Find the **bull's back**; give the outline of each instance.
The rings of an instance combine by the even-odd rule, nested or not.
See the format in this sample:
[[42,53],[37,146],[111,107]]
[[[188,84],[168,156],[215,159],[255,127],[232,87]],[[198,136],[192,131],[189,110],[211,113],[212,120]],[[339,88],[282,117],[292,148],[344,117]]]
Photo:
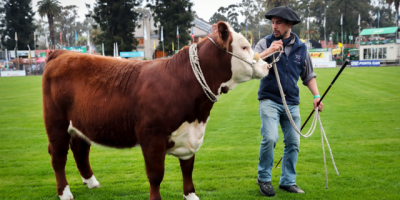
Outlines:
[[45,123],[54,119],[55,115],[60,115],[63,120],[67,123],[72,120],[73,125],[83,133],[91,140],[97,143],[109,146],[120,147],[130,147],[135,145],[137,141],[134,129],[136,117],[135,102],[135,95],[132,91],[135,85],[135,81],[140,73],[140,66],[135,66],[129,61],[99,56],[94,56],[61,50],[51,53],[47,61],[45,71],[43,77],[43,96]]

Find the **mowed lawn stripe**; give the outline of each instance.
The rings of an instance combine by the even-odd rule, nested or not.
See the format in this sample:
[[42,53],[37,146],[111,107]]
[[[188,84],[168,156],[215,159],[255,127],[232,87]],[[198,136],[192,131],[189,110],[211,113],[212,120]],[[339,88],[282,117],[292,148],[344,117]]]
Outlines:
[[[400,157],[400,119],[397,115],[400,111],[400,102],[399,82],[400,67],[370,67],[366,68],[346,68],[333,86],[324,100],[324,110],[320,115],[341,176],[335,174],[328,152],[326,152],[329,178],[329,189],[325,189],[325,176],[319,127],[311,138],[302,138],[297,168],[298,175],[297,184],[307,192],[303,195],[290,194],[277,190],[281,168],[273,169],[273,182],[278,194],[272,199],[400,199],[400,184],[398,180]],[[213,108],[207,128],[203,145],[197,154],[193,176],[196,191],[201,199],[263,199],[256,183],[258,157],[261,138],[257,95],[259,80],[254,80],[238,86],[227,94],[223,94]],[[47,149],[48,143],[43,124],[41,94],[41,77],[37,76],[23,77],[0,78],[0,199],[57,199],[55,187],[55,179]],[[96,177],[103,187],[90,190],[83,184],[70,151],[65,171],[75,199],[148,199],[149,185],[140,148],[119,150],[93,145],[91,153],[91,164]],[[165,175],[161,187],[162,199],[182,199],[182,178],[178,160],[172,156],[166,156]],[[321,96],[340,68],[315,70]],[[312,109],[312,96],[308,89],[299,82],[301,101],[300,108],[303,123]],[[275,164],[280,158],[283,151],[283,137],[280,131],[280,138],[275,150]],[[308,130],[311,120],[304,130]]]

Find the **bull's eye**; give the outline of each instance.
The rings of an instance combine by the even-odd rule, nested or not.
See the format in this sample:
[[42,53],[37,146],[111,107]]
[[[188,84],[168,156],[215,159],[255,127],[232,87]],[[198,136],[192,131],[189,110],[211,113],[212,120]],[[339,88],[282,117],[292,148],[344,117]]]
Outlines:
[[242,49],[245,50],[246,50],[247,46],[243,46]]

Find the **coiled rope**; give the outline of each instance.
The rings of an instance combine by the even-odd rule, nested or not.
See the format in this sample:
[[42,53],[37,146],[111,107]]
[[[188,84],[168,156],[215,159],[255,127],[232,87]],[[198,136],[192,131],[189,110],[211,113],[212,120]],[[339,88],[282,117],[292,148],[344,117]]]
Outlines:
[[[324,138],[325,140],[330,153],[331,159],[337,175],[339,175],[333,156],[332,151],[330,146],[325,132],[323,128],[318,107],[315,110],[314,118],[313,118],[311,126],[309,130],[306,134],[302,134],[300,130],[297,127],[293,119],[289,109],[287,105],[285,97],[283,91],[276,63],[277,62],[274,55],[275,51],[274,53],[270,54],[263,58],[264,59],[269,57],[272,56],[272,63],[277,81],[280,93],[285,109],[287,115],[289,119],[291,124],[297,133],[301,136],[305,138],[307,138],[311,136],[314,132],[318,121],[320,125],[321,135],[322,148],[323,152],[324,162],[326,177],[326,185],[325,187],[327,190],[328,186],[328,177],[326,161],[324,143]],[[282,51],[278,50],[280,51],[278,58],[280,58]]]
[[213,93],[207,84],[204,76],[200,67],[198,55],[197,57],[197,44],[192,44],[189,48],[189,56],[192,69],[196,78],[200,84],[204,92],[209,99],[210,101],[214,102],[214,103],[218,101],[218,96]]

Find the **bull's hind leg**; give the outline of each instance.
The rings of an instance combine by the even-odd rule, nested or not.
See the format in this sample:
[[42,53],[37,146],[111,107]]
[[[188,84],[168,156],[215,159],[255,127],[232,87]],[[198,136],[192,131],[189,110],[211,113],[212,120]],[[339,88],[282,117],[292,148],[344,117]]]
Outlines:
[[199,200],[199,199],[196,194],[195,191],[192,179],[192,175],[194,164],[195,156],[193,155],[194,156],[187,160],[185,160],[179,159],[183,178],[183,184],[184,198],[187,200]]
[[65,169],[69,147],[69,140],[70,138],[66,130],[59,133],[54,131],[53,130],[51,138],[49,138],[50,142],[48,148],[48,150],[51,156],[51,161],[54,172],[56,177],[57,185],[57,193],[61,200],[69,200],[74,198],[71,192],[66,178]]
[[161,200],[160,189],[160,185],[163,179],[164,173],[164,165],[167,146],[168,139],[160,134],[161,135],[157,135],[145,137],[145,141],[142,141],[141,144],[142,150],[144,157],[148,179],[150,183],[150,195],[149,200]]
[[49,88],[44,79],[43,86],[43,110],[44,120],[46,131],[49,141],[48,151],[51,156],[51,161],[53,169],[55,174],[57,185],[56,187],[58,196],[63,200],[69,200],[74,198],[71,192],[66,178],[65,169],[69,147],[70,136],[67,131],[68,127],[68,121],[65,114],[54,103],[50,94]]
[[78,136],[73,136],[71,139],[70,143],[71,149],[72,150],[77,167],[81,175],[83,182],[83,184],[87,184],[88,188],[96,188],[100,187],[100,183],[98,182],[93,174],[92,170],[90,166],[89,158],[90,146],[87,142]]

